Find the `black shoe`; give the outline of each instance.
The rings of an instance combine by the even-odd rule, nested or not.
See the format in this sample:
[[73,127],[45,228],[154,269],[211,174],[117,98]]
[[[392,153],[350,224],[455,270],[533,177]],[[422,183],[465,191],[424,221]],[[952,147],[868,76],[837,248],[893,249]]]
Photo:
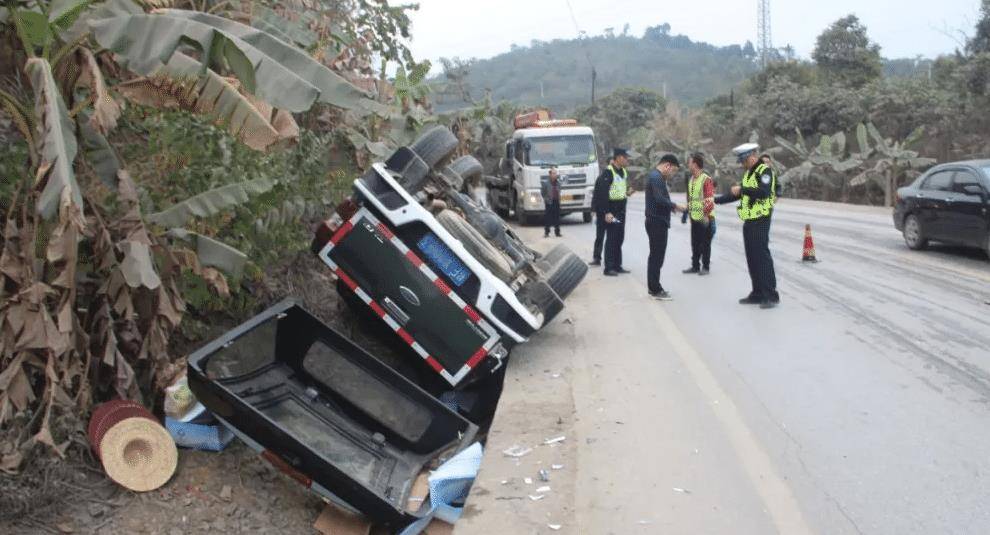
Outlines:
[[560,238],[562,237],[562,234],[561,233],[557,233],[556,232],[555,237]]
[[630,273],[630,271],[620,267],[616,271],[617,274],[626,274]]
[[760,302],[760,309],[771,309],[777,307],[780,301],[774,301],[771,299],[766,299]]
[[549,233],[545,233],[544,236],[544,238],[549,238],[550,236],[550,234]]
[[747,297],[739,300],[739,304],[746,305],[759,305],[762,303],[763,299],[751,295]]
[[618,275],[618,273],[612,270],[608,270],[604,271],[604,276],[613,277],[619,276]]
[[710,269],[708,268],[702,268],[699,273],[700,276],[706,276],[710,274]]
[[597,259],[590,262],[589,261],[589,266],[601,266],[602,264],[601,260],[597,260]]
[[672,301],[673,299],[670,293],[664,290],[655,293],[651,293],[651,296],[658,300],[663,301]]
[[775,304],[779,304],[780,302],[780,294],[775,290],[774,290],[770,300]]
[[696,274],[700,272],[699,268],[697,268],[691,267],[693,268],[689,268],[682,271],[683,274]]

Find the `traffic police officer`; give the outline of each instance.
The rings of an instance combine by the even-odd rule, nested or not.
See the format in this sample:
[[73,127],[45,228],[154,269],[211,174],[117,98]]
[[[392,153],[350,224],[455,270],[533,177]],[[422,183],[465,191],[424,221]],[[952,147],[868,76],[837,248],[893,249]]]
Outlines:
[[594,249],[594,259],[592,265],[600,264],[602,248],[602,238],[604,238],[604,274],[609,277],[629,272],[622,267],[622,245],[624,241],[627,199],[633,192],[628,182],[628,171],[629,155],[627,149],[615,148],[611,162],[603,171],[596,182],[593,197],[593,206],[596,213],[597,234]]
[[738,302],[747,305],[759,305],[763,308],[773,308],[781,301],[776,288],[776,280],[773,261],[769,248],[769,234],[772,214],[777,194],[777,182],[775,174],[759,157],[757,144],[749,143],[732,149],[745,172],[741,184],[733,185],[731,196],[723,196],[717,202],[721,204],[739,199],[738,214],[743,223],[743,236],[748,268],[752,284],[752,293]]

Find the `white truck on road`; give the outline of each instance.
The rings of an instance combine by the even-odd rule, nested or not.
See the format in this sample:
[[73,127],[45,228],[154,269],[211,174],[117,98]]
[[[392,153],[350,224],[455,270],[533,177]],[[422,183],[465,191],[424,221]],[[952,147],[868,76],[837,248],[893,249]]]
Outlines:
[[591,205],[595,183],[600,171],[594,132],[590,127],[578,125],[576,120],[552,120],[548,111],[540,110],[516,117],[514,124],[515,128],[512,138],[505,142],[505,155],[499,163],[499,176],[489,177],[486,182],[489,205],[504,217],[509,218],[510,214],[521,224],[534,223],[544,212],[544,200],[541,194],[541,184],[549,179],[550,168],[557,167],[561,184],[561,215],[581,213],[586,224],[593,218]]

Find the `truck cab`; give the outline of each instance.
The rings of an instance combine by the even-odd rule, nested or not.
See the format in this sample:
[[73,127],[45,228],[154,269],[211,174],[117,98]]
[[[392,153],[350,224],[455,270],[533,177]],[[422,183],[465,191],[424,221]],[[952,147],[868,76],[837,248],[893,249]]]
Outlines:
[[511,212],[520,224],[532,223],[544,214],[544,200],[541,194],[541,185],[549,180],[550,169],[556,167],[561,184],[561,215],[581,213],[586,223],[591,221],[593,189],[599,172],[599,165],[594,132],[590,127],[580,126],[574,120],[538,120],[522,123],[525,127],[519,128],[520,121],[517,117],[517,128],[505,145],[505,155],[499,167],[501,176],[489,181],[488,185],[490,205],[507,216]]

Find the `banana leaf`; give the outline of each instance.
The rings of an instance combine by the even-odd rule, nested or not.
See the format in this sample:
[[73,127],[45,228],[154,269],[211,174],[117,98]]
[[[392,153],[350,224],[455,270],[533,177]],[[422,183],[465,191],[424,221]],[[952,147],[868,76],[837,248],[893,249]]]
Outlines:
[[254,6],[253,11],[254,16],[250,24],[258,29],[271,34],[288,43],[295,43],[304,48],[308,48],[316,44],[319,38],[308,26],[308,17],[303,17],[298,21],[289,20],[269,8],[262,6]]
[[194,248],[201,265],[221,269],[236,278],[242,275],[247,262],[246,254],[224,243],[209,237],[181,228],[175,228],[167,232],[169,237],[188,243]]
[[48,8],[48,19],[51,24],[62,30],[67,29],[73,25],[91,3],[91,0],[53,0]]
[[148,221],[168,228],[181,227],[193,218],[210,217],[228,208],[248,202],[252,196],[264,193],[272,189],[275,185],[274,181],[264,178],[255,180],[236,183],[223,186],[206,191],[174,205],[163,211],[146,216]]
[[[277,62],[320,90],[319,101],[341,108],[364,113],[382,113],[381,105],[373,100],[364,92],[333,71],[313,59],[304,51],[294,46],[257,29],[222,17],[205,13],[185,10],[163,9],[154,13],[177,19],[185,19],[213,27],[220,31],[233,36],[261,52],[268,60]],[[304,111],[277,104],[259,92],[258,96],[270,101],[275,107],[295,111]]]
[[34,90],[35,106],[35,116],[38,132],[37,140],[42,168],[48,168],[47,181],[38,199],[37,212],[47,219],[51,218],[57,211],[63,191],[68,188],[72,200],[81,211],[83,207],[82,195],[73,171],[73,164],[78,150],[73,123],[53,76],[50,64],[44,58],[29,58],[25,67]]
[[[152,76],[171,60],[180,44],[193,43],[203,52],[209,54],[218,50],[215,42],[219,39],[225,43],[221,48],[232,56],[232,49],[240,50],[252,67],[256,85],[254,93],[277,108],[298,112],[307,111],[320,95],[320,90],[283,62],[235,36],[194,20],[160,15],[142,15],[119,16],[90,22],[93,33],[100,45],[117,54],[127,68],[143,76]],[[233,46],[231,50],[227,50],[227,40]]]
[[[211,70],[207,70],[204,77],[199,79],[203,64],[180,52],[176,52],[166,64],[147,77],[126,82],[117,86],[117,90],[129,100],[142,105],[159,108],[179,108],[211,116],[224,125],[234,136],[253,149],[263,151],[278,141],[298,138],[298,128],[289,114],[278,112],[273,119],[271,109],[239,91],[237,81],[223,77]],[[272,122],[277,119],[283,123]]]
[[91,126],[90,122],[84,112],[83,116],[88,119],[79,123],[84,158],[90,163],[99,178],[111,189],[116,187],[118,171],[122,168],[120,162],[115,152],[104,135]]

